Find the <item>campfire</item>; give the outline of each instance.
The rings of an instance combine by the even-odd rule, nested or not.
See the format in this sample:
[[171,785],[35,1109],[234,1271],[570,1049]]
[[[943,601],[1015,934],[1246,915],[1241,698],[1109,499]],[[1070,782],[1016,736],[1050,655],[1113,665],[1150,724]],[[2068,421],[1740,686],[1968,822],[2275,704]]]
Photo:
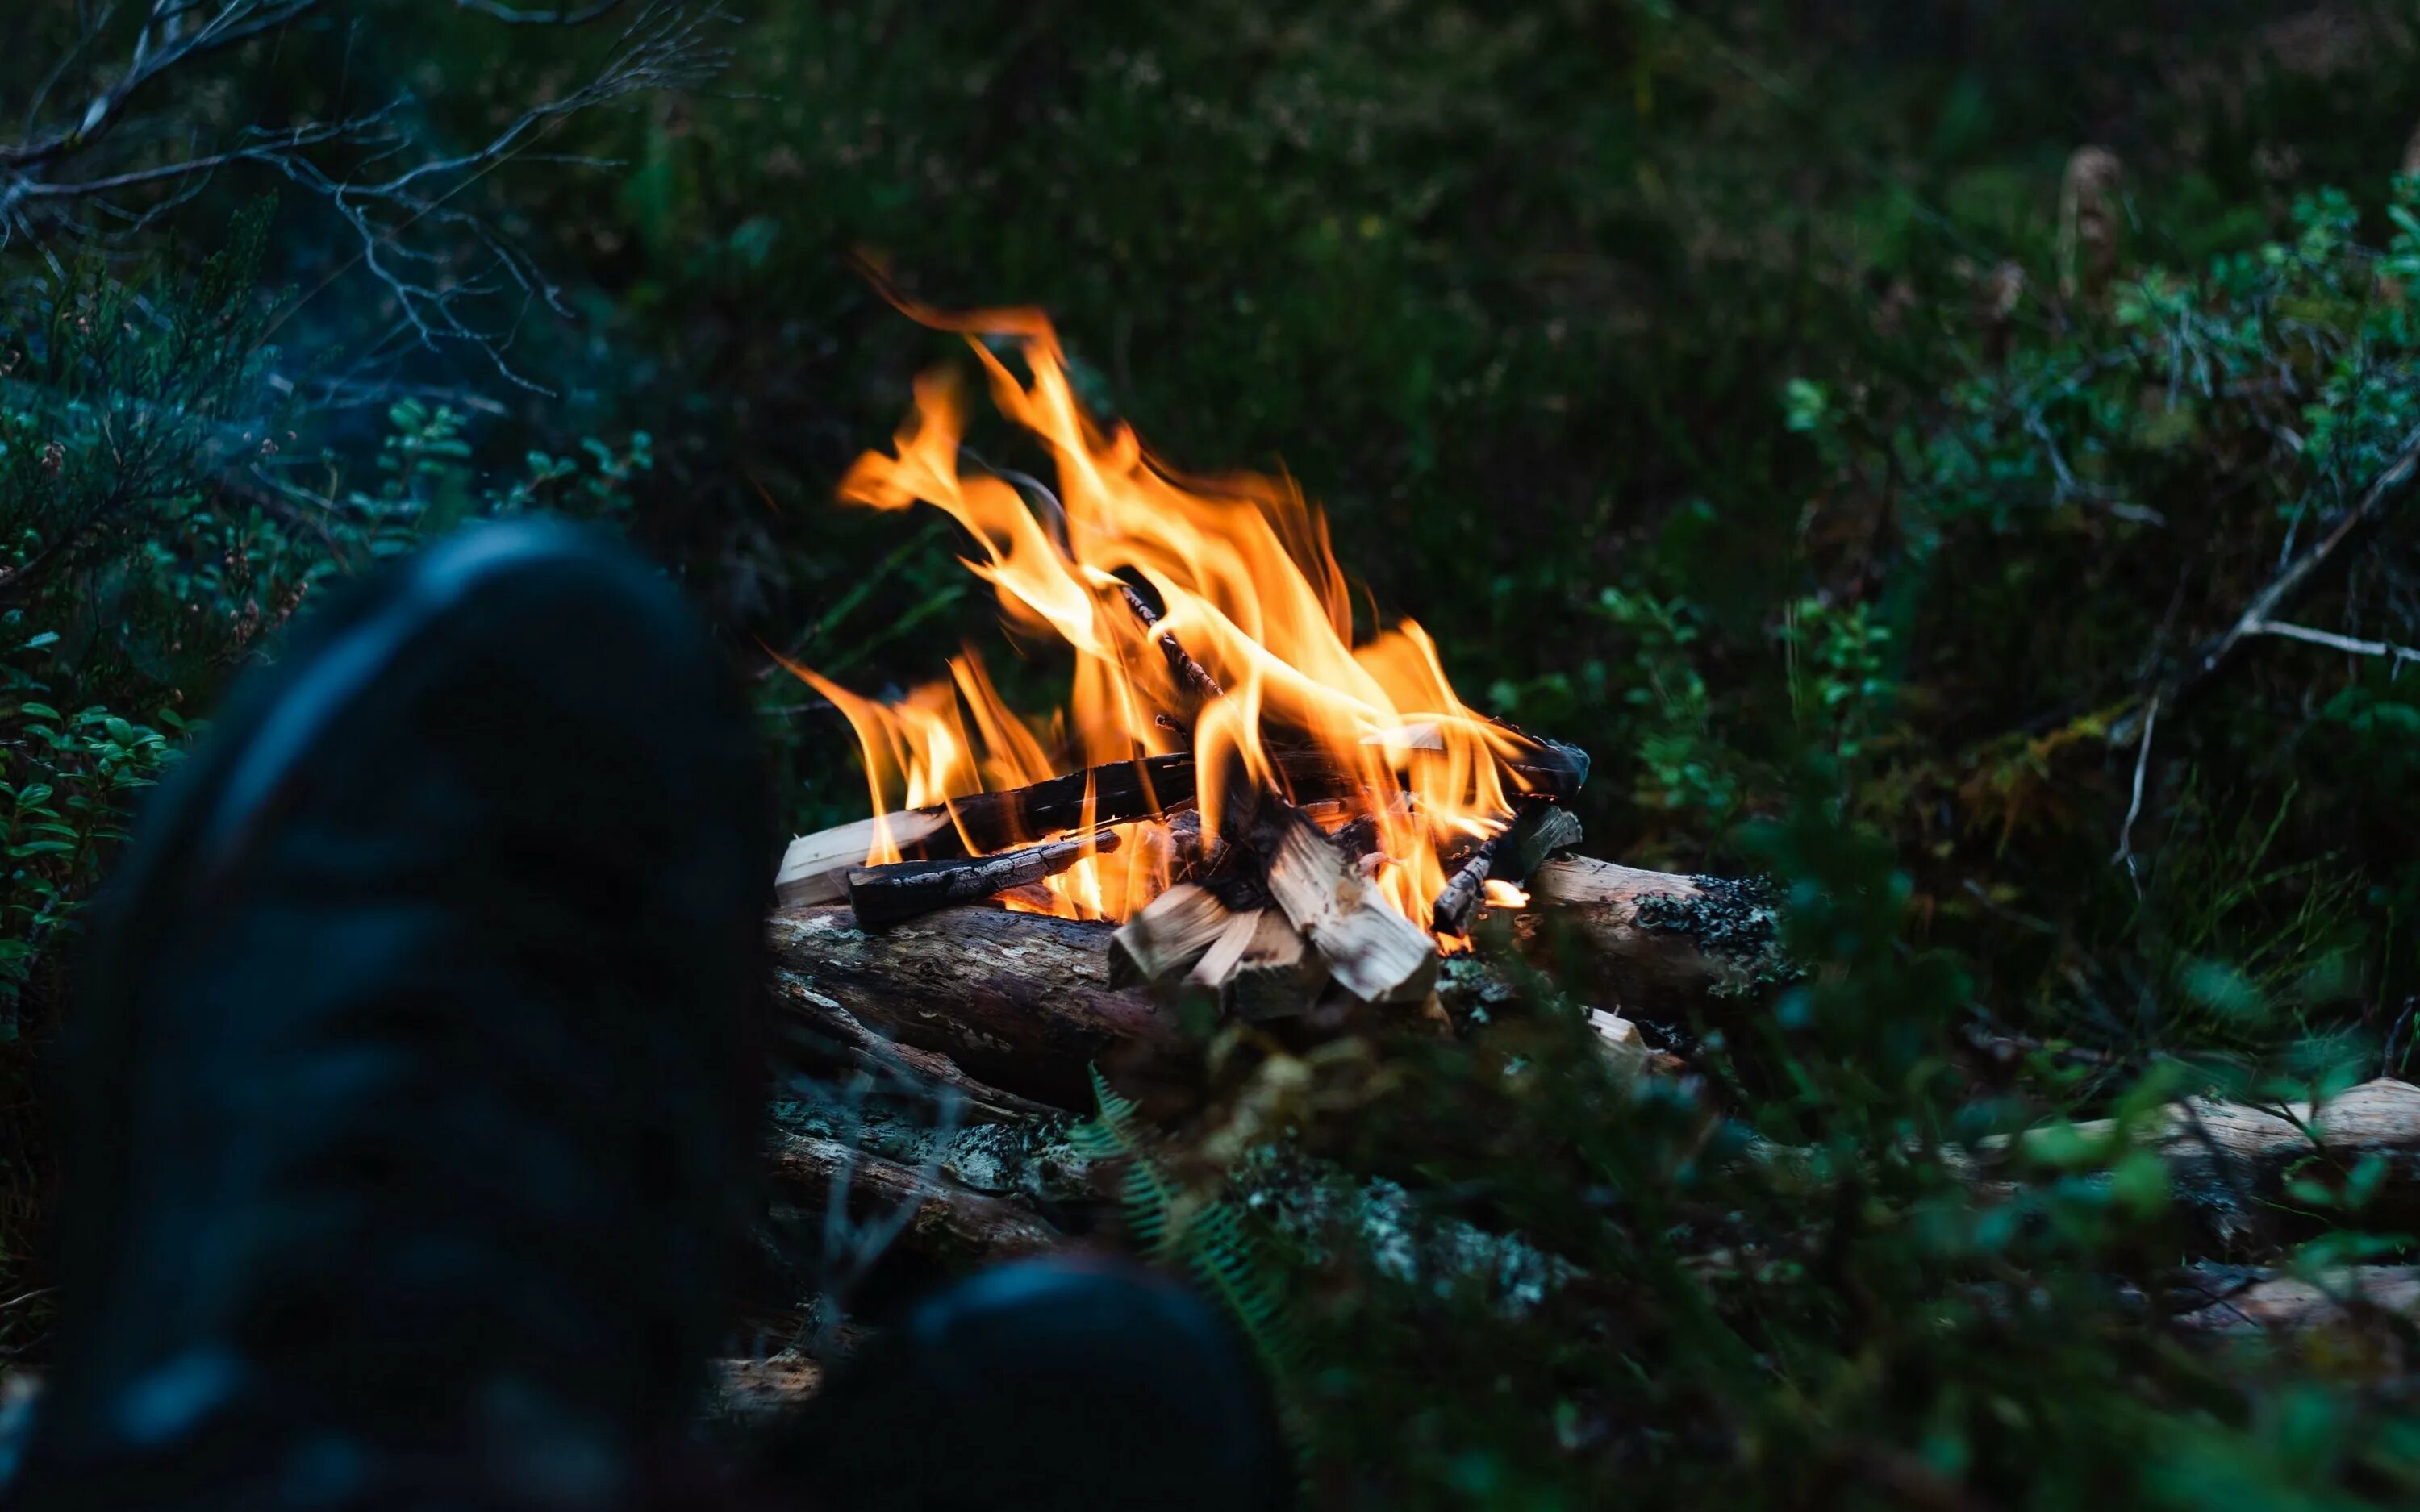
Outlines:
[[846,503],[895,512],[924,503],[947,512],[974,547],[964,565],[991,586],[1010,632],[1073,655],[1073,691],[1064,707],[1033,714],[1009,708],[971,646],[949,663],[946,674],[891,702],[866,698],[801,665],[789,668],[844,713],[861,743],[872,807],[867,819],[793,841],[777,881],[785,906],[847,903],[860,928],[878,931],[945,906],[986,902],[1010,911],[1111,922],[1112,982],[1190,983],[1247,1017],[1280,1016],[1335,991],[1370,1002],[1419,1001],[1431,991],[1439,956],[1463,949],[1481,910],[1525,903],[1520,883],[1579,831],[1563,808],[1587,775],[1586,754],[1479,715],[1455,695],[1431,638],[1408,618],[1356,636],[1353,598],[1319,513],[1289,480],[1249,474],[1192,479],[1154,457],[1131,428],[1087,412],[1047,318],[1028,310],[953,316],[913,308],[918,319],[966,334],[997,409],[1038,442],[1051,463],[1049,481],[987,463],[965,445],[968,397],[948,376],[926,376],[892,450],[862,455],[839,487]]

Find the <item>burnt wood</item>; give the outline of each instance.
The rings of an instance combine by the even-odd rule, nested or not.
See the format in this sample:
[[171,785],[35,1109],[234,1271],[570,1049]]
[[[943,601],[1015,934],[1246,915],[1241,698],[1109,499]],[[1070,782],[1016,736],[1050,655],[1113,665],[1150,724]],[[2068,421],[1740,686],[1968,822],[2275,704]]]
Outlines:
[[914,861],[853,869],[847,873],[846,889],[851,908],[861,926],[877,930],[952,904],[975,903],[1010,888],[1021,887],[1067,870],[1088,856],[1117,851],[1121,841],[1114,831],[1103,830],[1086,839],[1058,841],[977,857],[938,861]]

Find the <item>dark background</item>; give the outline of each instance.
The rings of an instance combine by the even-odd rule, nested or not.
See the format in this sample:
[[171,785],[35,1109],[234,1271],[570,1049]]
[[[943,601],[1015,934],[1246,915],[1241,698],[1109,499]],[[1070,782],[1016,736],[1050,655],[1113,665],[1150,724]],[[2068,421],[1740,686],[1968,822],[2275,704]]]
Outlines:
[[[2415,982],[2414,690],[2397,659],[2263,640],[2163,724],[2141,765],[2127,718],[2396,455],[2415,420],[2407,165],[2420,106],[2410,8],[2348,4],[1433,4],[747,3],[706,17],[664,81],[486,147],[518,116],[607,69],[638,0],[583,26],[516,24],[475,5],[331,0],[148,83],[104,135],[30,167],[1,162],[0,373],[0,763],[8,810],[0,1300],[46,1286],[44,1080],[77,916],[148,779],[322,585],[472,514],[547,507],[616,521],[687,584],[753,672],[790,822],[801,830],[861,811],[853,741],[767,647],[876,693],[931,677],[961,639],[985,644],[1021,707],[1047,708],[1064,667],[1004,656],[989,605],[933,517],[843,510],[830,490],[852,456],[890,437],[917,370],[964,358],[885,303],[854,258],[939,305],[1037,304],[1054,316],[1094,400],[1186,469],[1288,471],[1328,512],[1340,557],[1386,617],[1416,616],[1471,703],[1590,749],[1590,850],[1648,865],[1777,876],[1821,988],[1797,1018],[1728,1031],[1763,1045],[1729,1090],[1740,1122],[1879,1158],[1902,1137],[2112,1111],[2147,1087],[2321,1092],[2374,1072]],[[1662,1216],[1544,1194],[1486,1199],[1634,1290],[1624,1306],[1527,1334],[1297,1255],[1307,1335],[1356,1340],[1316,1377],[1312,1455],[1336,1500],[1550,1507],[1652,1493],[1680,1504],[2350,1506],[2410,1492],[2420,1466],[2400,1358],[2194,1362],[2086,1304],[2016,1344],[1970,1288],[2018,1264],[2051,1287],[2174,1258],[2166,1218],[2067,1192],[2020,1238],[1926,1228],[1935,1188],[1877,1176],[1869,1201],[1782,1215],[1708,1195],[1669,1130],[1543,1095],[1516,1116],[1563,1156],[1627,1129],[1622,1192],[1671,1191]],[[124,71],[136,27],[70,0],[13,0],[0,24],[0,116],[35,143]],[[455,157],[435,212],[394,211],[371,235],[459,294],[481,338],[419,339],[326,187]],[[2361,640],[2420,640],[2409,527],[2393,517],[2319,579],[2288,618]],[[88,197],[8,193],[145,170],[378,108],[394,147],[313,147],[324,183],[264,156]],[[2257,1260],[2408,1257],[2405,1229],[2329,1185]],[[1698,1200],[1827,1240],[1776,1247],[1745,1299],[1674,1257],[1712,1242]],[[1357,1109],[1329,1143],[1359,1149],[1469,1095],[1459,1061]],[[1516,1190],[1536,1151],[1511,1138],[1462,1182]],[[0,1349],[38,1361],[44,1307],[0,1310]],[[532,729],[532,761],[577,761]],[[523,312],[518,278],[559,293]]]

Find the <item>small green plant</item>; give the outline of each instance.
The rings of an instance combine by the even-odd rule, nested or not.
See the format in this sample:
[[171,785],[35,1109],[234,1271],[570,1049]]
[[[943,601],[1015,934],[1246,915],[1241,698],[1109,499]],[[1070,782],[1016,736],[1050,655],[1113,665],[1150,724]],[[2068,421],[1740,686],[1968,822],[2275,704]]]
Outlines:
[[1154,1262],[1182,1271],[1219,1304],[1280,1380],[1298,1362],[1298,1337],[1288,1325],[1281,1281],[1241,1209],[1218,1196],[1202,1195],[1176,1182],[1155,1153],[1153,1138],[1137,1123],[1138,1104],[1114,1091],[1095,1067],[1093,1072],[1096,1117],[1070,1131],[1070,1143],[1088,1157],[1123,1166],[1122,1195],[1128,1242]]

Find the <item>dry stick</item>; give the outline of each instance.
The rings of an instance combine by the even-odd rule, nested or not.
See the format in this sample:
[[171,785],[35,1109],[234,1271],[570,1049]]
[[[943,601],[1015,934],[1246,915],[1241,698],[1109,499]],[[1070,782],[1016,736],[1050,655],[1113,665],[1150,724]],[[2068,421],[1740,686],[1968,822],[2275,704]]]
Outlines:
[[[1223,689],[1211,673],[1188,654],[1171,632],[1160,630],[1155,639],[1181,684],[1190,687],[1197,695],[1205,699],[1223,697]],[[1158,628],[1161,617],[1133,586],[1121,582],[1120,587],[1125,603],[1148,632]]]
[[2247,633],[2296,640],[2357,655],[2393,657],[2397,671],[2404,660],[2420,660],[2420,651],[2381,640],[2364,640],[2293,624],[2265,620],[2248,627]]

